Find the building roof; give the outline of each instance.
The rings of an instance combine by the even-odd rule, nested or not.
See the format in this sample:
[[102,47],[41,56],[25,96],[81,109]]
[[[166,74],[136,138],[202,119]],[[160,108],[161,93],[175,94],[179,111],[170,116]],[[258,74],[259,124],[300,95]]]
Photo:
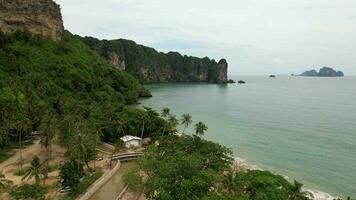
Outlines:
[[141,138],[129,135],[127,135],[120,138],[120,139],[125,142],[128,142],[134,140],[141,140]]

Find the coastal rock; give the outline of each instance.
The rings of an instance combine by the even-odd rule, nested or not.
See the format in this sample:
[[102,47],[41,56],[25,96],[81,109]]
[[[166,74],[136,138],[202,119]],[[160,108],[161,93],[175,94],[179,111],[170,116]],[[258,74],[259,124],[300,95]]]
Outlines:
[[301,74],[300,76],[308,76],[325,77],[343,77],[344,75],[344,73],[340,71],[336,71],[332,68],[328,67],[324,67],[320,69],[318,73],[315,69],[307,71],[306,71]]
[[271,75],[268,77],[272,78],[276,78],[276,75]]
[[51,0],[0,0],[0,28],[2,32],[7,33],[12,33],[17,31],[24,32],[28,32],[33,35],[38,35],[51,38],[57,41],[61,39],[64,29],[62,17],[60,10],[60,6]]
[[229,84],[233,84],[236,83],[233,79],[229,79],[228,82]]
[[143,90],[139,91],[139,95],[138,93],[139,97],[152,97],[152,95],[150,91],[146,89],[141,89]]
[[191,56],[183,55],[177,52],[171,52],[165,53],[159,52],[152,48],[137,44],[132,41],[123,39],[113,40],[101,40],[91,37],[84,37],[76,36],[88,45],[92,49],[105,58],[109,62],[117,66],[120,70],[125,69],[126,72],[130,73],[140,80],[141,83],[177,82],[198,82],[221,83],[227,83],[228,81],[227,75],[228,69],[228,64],[226,59],[222,59],[218,62],[207,57],[201,58]]
[[[217,66],[218,70],[217,77],[215,81],[219,83],[228,83],[227,73],[228,71],[228,64],[226,60],[227,59],[221,59],[218,63],[218,68]],[[213,81],[214,83],[214,80]]]
[[239,80],[238,83],[241,84],[245,84],[246,82],[242,80]]

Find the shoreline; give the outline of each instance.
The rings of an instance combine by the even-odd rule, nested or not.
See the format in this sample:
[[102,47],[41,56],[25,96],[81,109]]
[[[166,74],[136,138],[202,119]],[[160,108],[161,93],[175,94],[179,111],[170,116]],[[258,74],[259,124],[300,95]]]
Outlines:
[[[326,192],[321,191],[303,186],[301,190],[308,193],[312,195],[308,196],[313,200],[334,200],[339,198],[341,197],[336,197]],[[234,162],[243,170],[261,170],[263,171],[265,169],[260,168],[256,165],[249,163],[247,160],[240,157],[234,157]],[[279,175],[285,178],[286,180],[290,181],[289,177],[281,174],[277,174],[275,175]],[[272,170],[271,172],[275,174]]]

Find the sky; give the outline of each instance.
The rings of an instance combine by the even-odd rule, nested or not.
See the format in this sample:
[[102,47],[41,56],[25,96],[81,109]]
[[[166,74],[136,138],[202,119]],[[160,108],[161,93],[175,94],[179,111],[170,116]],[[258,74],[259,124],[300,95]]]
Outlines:
[[140,44],[152,47],[162,52],[177,51],[184,54],[202,57],[207,56],[216,60],[226,58],[229,64],[229,75],[298,74],[309,69],[318,69],[323,66],[328,66],[343,71],[347,75],[356,75],[356,0],[196,0],[55,0],[61,5],[65,28],[73,33],[83,36],[91,36],[103,39],[116,39],[121,38],[130,39]]

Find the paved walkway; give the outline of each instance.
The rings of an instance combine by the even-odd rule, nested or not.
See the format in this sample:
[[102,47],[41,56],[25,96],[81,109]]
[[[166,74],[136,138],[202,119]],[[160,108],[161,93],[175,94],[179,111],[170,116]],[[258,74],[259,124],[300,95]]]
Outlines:
[[114,174],[120,169],[121,163],[118,161],[112,170],[109,171],[104,174],[100,179],[95,182],[88,188],[86,192],[77,198],[77,200],[89,200],[104,184],[111,179]]

